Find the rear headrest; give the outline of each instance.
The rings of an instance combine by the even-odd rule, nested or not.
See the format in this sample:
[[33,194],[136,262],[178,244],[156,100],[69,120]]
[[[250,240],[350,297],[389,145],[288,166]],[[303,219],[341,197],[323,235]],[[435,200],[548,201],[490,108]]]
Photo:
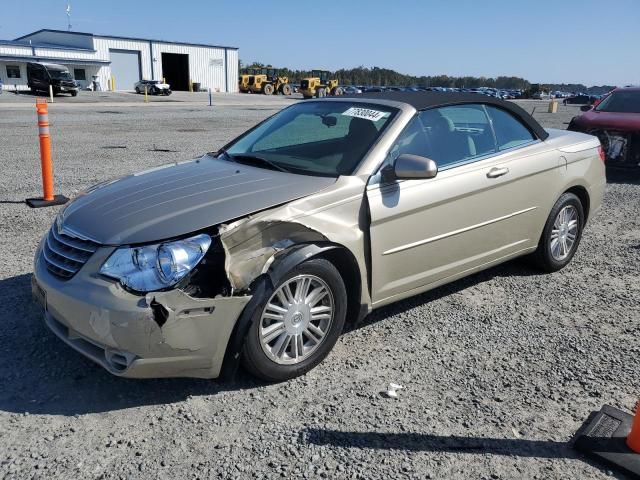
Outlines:
[[452,120],[447,117],[439,116],[440,117],[435,117],[429,122],[432,129],[441,131],[452,132],[455,130],[455,126]]

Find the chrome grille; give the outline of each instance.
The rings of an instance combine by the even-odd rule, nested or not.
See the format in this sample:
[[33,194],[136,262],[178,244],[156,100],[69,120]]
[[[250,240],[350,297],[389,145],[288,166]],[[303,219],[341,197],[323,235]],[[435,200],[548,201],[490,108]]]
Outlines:
[[56,224],[50,230],[45,241],[42,252],[43,258],[49,271],[56,276],[63,279],[68,279],[74,276],[98,248],[100,244],[87,240],[81,239],[62,233],[57,232]]

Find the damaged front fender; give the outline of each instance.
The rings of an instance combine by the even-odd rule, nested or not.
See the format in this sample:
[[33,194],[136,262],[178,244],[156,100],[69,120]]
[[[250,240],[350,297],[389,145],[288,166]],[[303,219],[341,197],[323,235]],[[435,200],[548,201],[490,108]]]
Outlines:
[[[364,196],[365,180],[358,177],[340,177],[336,183],[323,191],[233,222],[219,226],[219,239],[225,253],[225,270],[233,292],[249,291],[252,284],[262,275],[268,273],[275,261],[294,252],[299,252],[298,246],[307,245],[317,249],[340,247],[346,249],[355,261],[360,285],[367,286],[368,217]],[[369,288],[360,288],[361,298],[357,300],[364,305],[370,305]],[[312,255],[307,250],[304,255]]]
[[247,289],[252,282],[260,275],[266,272],[278,253],[295,245],[316,242],[326,242],[327,238],[318,232],[299,223],[273,220],[261,220],[247,219],[221,228],[220,235],[221,242],[225,250],[225,266],[229,280],[234,291],[241,291]]

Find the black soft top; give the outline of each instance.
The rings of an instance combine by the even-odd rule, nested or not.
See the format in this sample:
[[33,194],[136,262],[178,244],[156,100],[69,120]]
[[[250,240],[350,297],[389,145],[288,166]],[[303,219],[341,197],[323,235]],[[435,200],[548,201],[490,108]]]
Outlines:
[[345,97],[350,98],[373,99],[393,101],[405,103],[411,105],[418,111],[439,107],[467,104],[484,104],[493,105],[508,111],[523,122],[539,139],[543,140],[547,138],[548,134],[540,124],[529,114],[515,103],[484,95],[471,93],[443,92],[430,91],[424,92],[412,92],[391,91],[387,92],[373,92],[360,94],[346,95]]

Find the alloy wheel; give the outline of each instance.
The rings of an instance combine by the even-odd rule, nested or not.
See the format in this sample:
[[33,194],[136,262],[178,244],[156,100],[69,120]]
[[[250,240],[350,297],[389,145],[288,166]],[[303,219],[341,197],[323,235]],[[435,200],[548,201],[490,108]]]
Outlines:
[[579,222],[579,215],[577,209],[572,205],[568,205],[561,209],[554,221],[550,237],[550,251],[553,258],[557,261],[562,261],[568,257],[572,251],[578,236]]
[[329,331],[334,318],[335,309],[333,295],[327,284],[320,278],[314,275],[305,274],[296,276],[288,280],[279,287],[270,298],[263,310],[260,321],[260,327],[258,333],[261,347],[266,355],[274,362],[280,364],[297,364],[309,358],[323,342]]

